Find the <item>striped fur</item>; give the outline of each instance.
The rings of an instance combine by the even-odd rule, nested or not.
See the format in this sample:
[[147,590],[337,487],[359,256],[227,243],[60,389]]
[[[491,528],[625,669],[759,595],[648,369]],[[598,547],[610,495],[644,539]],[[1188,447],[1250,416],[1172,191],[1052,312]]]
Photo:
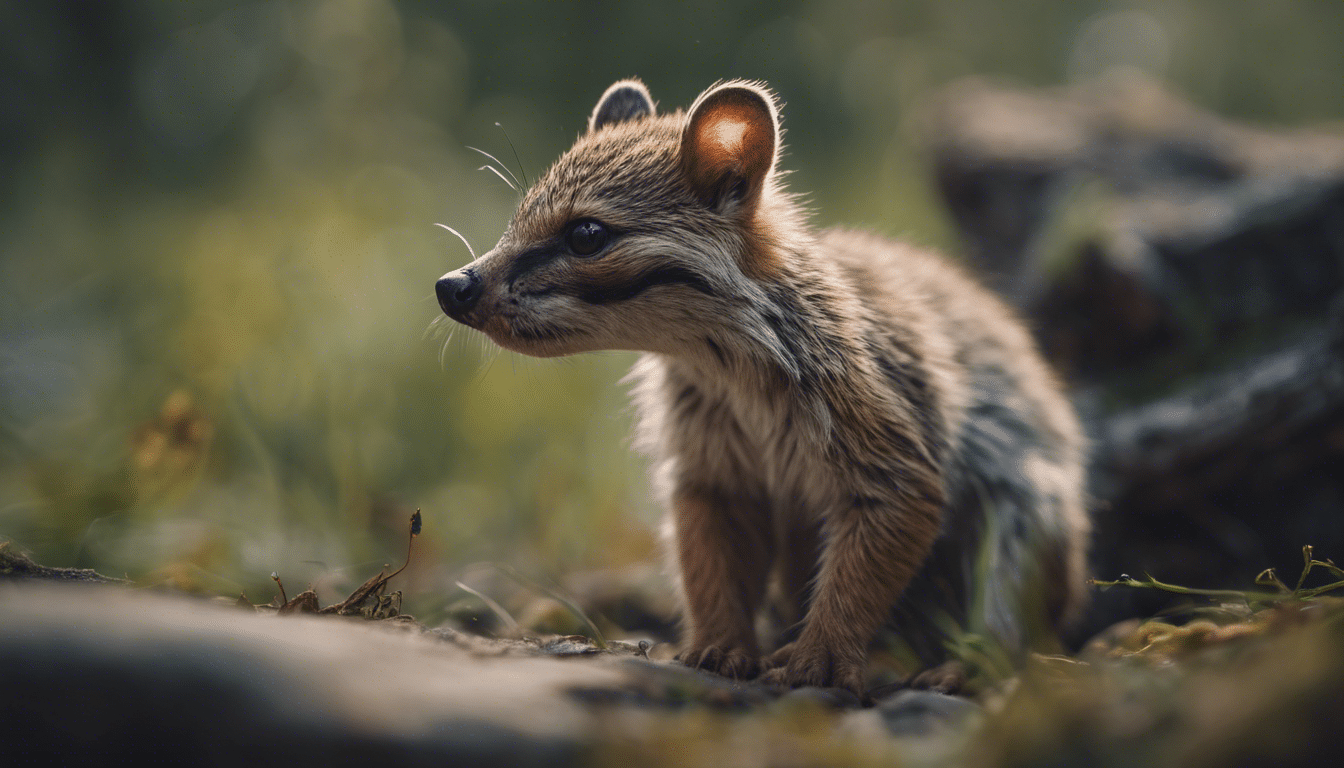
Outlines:
[[[480,301],[454,315],[507,348],[540,357],[614,348],[646,352],[629,375],[639,414],[638,443],[653,459],[656,488],[667,508],[670,548],[687,609],[683,662],[720,672],[790,685],[838,685],[862,692],[867,648],[881,626],[890,625],[930,665],[942,659],[944,617],[989,632],[1010,649],[1024,649],[1068,620],[1083,600],[1087,521],[1083,501],[1083,441],[1073,412],[1021,324],[1003,304],[945,260],[910,246],[855,232],[811,230],[775,168],[780,146],[778,106],[761,84],[731,81],[706,90],[687,113],[657,114],[644,86],[627,80],[612,87],[592,115],[589,131],[527,192],[498,246],[460,272],[480,282]],[[792,642],[763,657],[755,626],[773,585],[779,614],[795,624]],[[600,221],[609,237],[599,252],[581,257],[571,248],[570,227],[582,221]]]

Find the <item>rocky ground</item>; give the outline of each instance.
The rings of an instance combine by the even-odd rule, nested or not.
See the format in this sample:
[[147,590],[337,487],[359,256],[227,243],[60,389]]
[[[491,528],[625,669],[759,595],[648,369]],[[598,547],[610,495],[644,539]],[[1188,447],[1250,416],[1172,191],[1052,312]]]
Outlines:
[[[1292,589],[1269,575],[1264,592],[1215,595],[1186,624],[1134,620],[1113,627],[1073,657],[1041,657],[963,697],[885,686],[867,708],[846,692],[822,689],[783,691],[691,670],[672,660],[668,646],[554,635],[498,638],[424,626],[367,592],[365,606],[343,602],[349,610],[293,609],[95,583],[96,574],[43,569],[7,547],[0,572],[0,725],[3,762],[76,765],[160,761],[188,764],[270,763],[508,765],[939,765],[1184,766],[1329,764],[1344,743],[1344,603],[1325,594],[1344,585],[1344,572],[1317,561],[1330,584]],[[1154,589],[1150,582],[1110,588]]]

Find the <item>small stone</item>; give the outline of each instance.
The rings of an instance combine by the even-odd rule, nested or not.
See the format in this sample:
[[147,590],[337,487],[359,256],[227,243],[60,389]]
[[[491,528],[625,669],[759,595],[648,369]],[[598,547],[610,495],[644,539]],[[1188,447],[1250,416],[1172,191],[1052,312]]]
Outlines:
[[831,709],[849,709],[861,707],[861,701],[853,692],[840,688],[807,686],[791,690],[780,697],[780,702],[786,704],[797,702],[805,702],[818,705]]
[[928,691],[905,689],[877,703],[876,708],[888,730],[894,735],[906,737],[931,735],[939,731],[957,727],[968,718],[981,712],[980,706],[964,698]]

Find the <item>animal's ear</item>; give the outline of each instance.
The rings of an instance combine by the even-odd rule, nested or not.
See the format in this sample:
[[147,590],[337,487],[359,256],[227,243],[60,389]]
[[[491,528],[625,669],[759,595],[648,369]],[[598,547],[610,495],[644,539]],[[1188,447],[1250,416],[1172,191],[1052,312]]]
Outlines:
[[759,85],[742,81],[734,81],[715,86],[702,93],[692,106],[681,138],[681,163],[690,185],[705,203],[713,207],[740,204],[743,210],[752,210],[774,168],[780,140],[779,117],[773,94]]
[[606,126],[652,116],[655,112],[655,105],[647,88],[639,81],[635,79],[617,81],[605,91],[590,117],[589,124],[589,133],[598,130]]

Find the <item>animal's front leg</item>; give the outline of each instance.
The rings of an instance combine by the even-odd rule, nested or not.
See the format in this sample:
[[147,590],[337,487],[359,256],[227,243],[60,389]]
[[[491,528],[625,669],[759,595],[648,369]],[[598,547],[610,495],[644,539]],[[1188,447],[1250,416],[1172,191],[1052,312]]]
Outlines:
[[737,678],[754,678],[760,670],[760,652],[754,628],[754,617],[762,601],[773,554],[773,538],[768,505],[757,495],[693,489],[685,489],[675,495],[673,503],[677,560],[686,604],[687,640],[679,657],[685,664]]
[[825,551],[816,592],[799,638],[772,655],[765,682],[789,686],[833,686],[846,688],[861,696],[864,692],[867,648],[879,626],[888,618],[895,603],[929,553],[938,530],[941,504],[933,499],[906,497],[899,507],[875,501],[856,503],[827,522]]

